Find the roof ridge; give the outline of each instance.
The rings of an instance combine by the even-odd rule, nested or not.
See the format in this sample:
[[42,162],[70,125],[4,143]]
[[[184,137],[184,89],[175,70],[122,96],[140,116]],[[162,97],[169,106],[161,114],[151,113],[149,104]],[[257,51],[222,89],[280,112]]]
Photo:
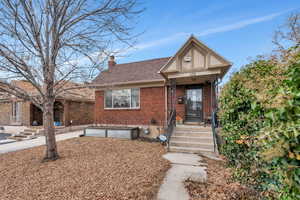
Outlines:
[[116,64],[115,66],[128,64],[139,63],[151,61],[165,59],[169,58],[168,59],[172,57],[170,56],[168,57],[155,58],[143,60],[131,62],[125,63]]

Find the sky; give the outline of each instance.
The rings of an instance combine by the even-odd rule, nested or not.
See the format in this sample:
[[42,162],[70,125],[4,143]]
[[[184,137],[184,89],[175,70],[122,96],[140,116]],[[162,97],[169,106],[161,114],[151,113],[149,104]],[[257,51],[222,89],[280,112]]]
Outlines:
[[147,9],[141,14],[136,27],[135,32],[144,32],[137,39],[137,43],[134,49],[129,51],[125,57],[117,58],[117,63],[123,63],[155,58],[171,56],[179,49],[191,34],[195,36],[201,41],[231,62],[233,66],[224,78],[223,82],[226,82],[231,73],[240,69],[240,68],[258,55],[270,53],[273,48],[272,39],[275,31],[284,23],[286,19],[291,13],[300,11],[300,0],[215,0],[211,0],[207,1],[201,0],[145,0],[142,6]]

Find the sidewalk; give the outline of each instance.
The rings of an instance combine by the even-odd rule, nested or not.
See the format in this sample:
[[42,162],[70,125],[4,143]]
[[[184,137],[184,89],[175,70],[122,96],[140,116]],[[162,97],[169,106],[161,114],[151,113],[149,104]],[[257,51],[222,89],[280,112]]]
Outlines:
[[161,185],[157,196],[157,200],[189,200],[190,197],[185,187],[184,183],[187,179],[199,182],[206,182],[207,176],[206,169],[201,162],[202,158],[196,154],[178,153],[166,153],[163,157],[171,162],[172,166],[168,171],[162,185]]
[[[16,142],[0,145],[0,154],[16,151],[34,147],[38,146],[45,145],[45,136],[41,136],[35,139],[23,141]],[[77,137],[81,134],[83,134],[83,130],[79,131],[71,132],[68,133],[56,135],[56,140],[59,141]]]

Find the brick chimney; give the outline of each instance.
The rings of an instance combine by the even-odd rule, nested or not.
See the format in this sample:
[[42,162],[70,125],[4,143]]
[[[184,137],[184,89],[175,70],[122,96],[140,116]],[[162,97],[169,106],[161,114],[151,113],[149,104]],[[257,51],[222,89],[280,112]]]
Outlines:
[[110,68],[116,65],[115,58],[112,54],[109,58],[108,65],[109,69]]

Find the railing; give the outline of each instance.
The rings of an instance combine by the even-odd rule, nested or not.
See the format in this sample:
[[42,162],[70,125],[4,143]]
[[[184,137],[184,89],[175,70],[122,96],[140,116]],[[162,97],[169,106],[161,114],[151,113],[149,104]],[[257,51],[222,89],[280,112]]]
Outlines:
[[211,123],[213,135],[214,148],[214,152],[217,152],[217,137],[216,128],[218,127],[217,114],[216,110],[213,110],[212,114]]
[[172,110],[167,124],[167,145],[169,149],[169,142],[174,130],[174,128],[176,125],[176,110]]

